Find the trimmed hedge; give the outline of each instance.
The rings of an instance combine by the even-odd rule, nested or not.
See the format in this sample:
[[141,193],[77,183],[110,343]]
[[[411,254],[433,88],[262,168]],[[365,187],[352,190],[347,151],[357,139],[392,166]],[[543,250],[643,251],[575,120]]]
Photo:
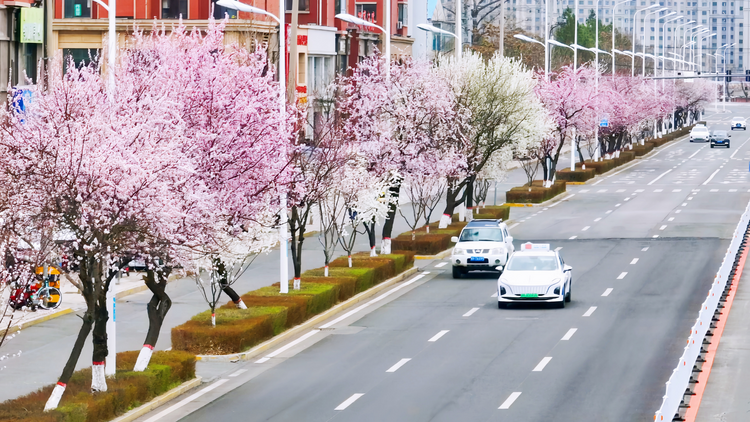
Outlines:
[[565,192],[566,190],[566,182],[558,180],[549,188],[542,187],[543,181],[538,180],[533,182],[531,188],[527,186],[516,187],[507,192],[506,193],[506,202],[511,203],[541,203]]
[[510,207],[506,205],[502,205],[500,206],[487,206],[483,208],[479,208],[479,213],[473,216],[474,219],[501,219],[505,221],[509,220],[510,212]]
[[230,301],[216,310],[216,327],[211,325],[210,310],[200,313],[187,322],[172,329],[172,345],[175,350],[184,350],[199,354],[226,354],[242,352],[330,308],[337,303],[371,287],[413,266],[415,255],[411,252],[395,252],[397,253],[370,258],[368,253],[353,254],[353,267],[349,269],[347,257],[339,258],[330,264],[329,277],[324,277],[324,268],[308,270],[301,275],[301,290],[289,289],[289,294],[279,294],[279,283],[249,292],[241,296],[248,309],[240,310]]
[[636,154],[632,151],[623,150],[625,151],[620,151],[619,156],[614,158],[616,168],[617,167],[621,166],[635,159]]
[[635,145],[633,149],[633,151],[638,157],[646,155],[654,149],[654,144],[652,143],[646,143],[643,145]]
[[195,377],[195,355],[180,351],[158,351],[153,354],[148,368],[143,372],[132,372],[139,351],[117,353],[117,362],[116,377],[107,380],[108,392],[92,394],[90,389],[91,385],[91,367],[77,371],[71,377],[57,411],[44,412],[43,408],[55,385],[44,387],[33,393],[0,403],[0,421],[35,422],[101,422],[108,421],[138,406]]
[[614,160],[610,159],[608,160],[602,160],[597,162],[589,161],[585,162],[587,169],[591,168],[595,169],[597,175],[605,173],[615,168],[616,164]]
[[412,251],[417,254],[426,255],[435,255],[447,249],[451,246],[450,237],[459,235],[460,229],[457,234],[433,234],[432,232],[429,234],[417,232],[413,240],[411,232],[402,234],[392,240],[392,248],[396,250]]
[[568,182],[578,182],[576,183],[584,182],[591,179],[595,177],[596,173],[596,168],[588,168],[588,163],[586,163],[586,169],[577,168],[575,171],[570,171],[570,167],[556,172],[556,176],[557,180]]

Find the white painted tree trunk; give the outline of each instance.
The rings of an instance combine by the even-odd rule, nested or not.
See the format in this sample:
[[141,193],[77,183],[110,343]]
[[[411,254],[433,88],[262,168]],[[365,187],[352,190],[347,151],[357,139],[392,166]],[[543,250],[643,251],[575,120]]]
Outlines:
[[215,313],[212,313],[211,317],[212,327],[215,327],[216,325]]
[[153,346],[148,345],[144,344],[140,352],[133,370],[136,372],[140,372],[144,371],[147,367],[150,361],[151,357],[153,353]]
[[466,208],[464,204],[460,204],[458,208],[459,216],[459,221],[462,222],[466,221]]
[[443,229],[447,228],[451,221],[451,215],[447,214],[443,214],[440,219],[439,228],[439,229]]
[[44,410],[45,412],[56,409],[66,388],[66,385],[58,382],[54,388],[48,400],[45,405]]
[[351,269],[352,265],[352,259],[351,255],[348,255],[348,265]]
[[243,299],[238,299],[240,300],[236,303],[235,304],[238,309],[247,309],[247,307],[242,300]]
[[92,380],[91,389],[93,393],[100,392],[107,392],[107,386],[105,372],[105,362],[94,362],[92,366]]
[[293,289],[296,290],[300,290],[301,288],[301,279],[297,277],[295,277],[293,281]]
[[377,255],[376,248],[374,245],[372,248],[371,246],[370,257],[376,257]]
[[391,252],[391,239],[389,238],[383,238],[381,246],[381,255],[385,254],[386,255],[390,254]]
[[329,267],[327,264],[324,268],[324,276],[327,277],[329,276]]
[[426,227],[426,233],[429,234],[430,232],[430,227],[428,223],[425,227]]

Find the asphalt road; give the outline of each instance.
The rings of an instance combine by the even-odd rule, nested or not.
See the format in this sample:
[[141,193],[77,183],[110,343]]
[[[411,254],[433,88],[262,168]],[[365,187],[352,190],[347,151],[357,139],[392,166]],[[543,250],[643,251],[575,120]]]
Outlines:
[[[670,143],[658,153],[591,184],[571,187],[567,199],[551,206],[514,209],[512,233],[518,243],[528,240],[549,242],[561,252],[574,271],[573,300],[564,310],[532,305],[496,309],[494,275],[452,280],[448,265],[433,262],[425,263],[426,276],[379,304],[315,334],[271,360],[222,366],[211,391],[171,404],[141,419],[149,422],[178,420],[319,421],[452,421],[461,420],[550,421],[650,421],[663,396],[665,384],[682,350],[686,336],[729,243],[728,238],[750,197],[748,134],[734,131],[730,150],[708,148],[707,144]],[[708,115],[709,126],[725,127],[734,113]],[[739,114],[750,115],[750,107],[728,106]]]

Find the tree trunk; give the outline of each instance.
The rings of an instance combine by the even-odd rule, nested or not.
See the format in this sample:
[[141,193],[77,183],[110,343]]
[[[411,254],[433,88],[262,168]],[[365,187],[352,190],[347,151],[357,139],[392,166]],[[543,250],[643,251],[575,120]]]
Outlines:
[[386,220],[384,223],[382,233],[381,250],[381,254],[391,254],[391,237],[395,218],[398,207],[398,201],[401,185],[400,181],[389,188],[391,197],[396,199],[389,204],[389,207]]
[[294,288],[299,290],[300,286],[301,269],[302,257],[302,249],[305,237],[304,236],[306,229],[308,213],[309,213],[310,207],[306,207],[304,212],[300,215],[299,208],[297,205],[291,207],[291,217],[289,220],[291,239],[291,252],[294,270]]
[[451,221],[456,207],[465,201],[463,195],[460,200],[458,198],[461,191],[468,181],[464,180],[458,185],[454,188],[450,187],[451,183],[449,181],[449,184],[446,195],[446,206],[440,220],[439,228],[447,228]]
[[148,365],[155,346],[158,340],[162,324],[166,315],[171,307],[172,303],[169,297],[165,292],[166,285],[172,268],[159,271],[148,270],[144,279],[146,285],[152,293],[152,297],[147,306],[147,310],[149,321],[149,327],[144,344],[140,352],[134,367],[134,372],[140,372],[145,370]]
[[465,190],[465,200],[467,207],[467,222],[469,222],[473,219],[474,199],[474,188],[475,178],[471,178]]
[[376,249],[376,234],[375,229],[376,224],[374,220],[370,222],[363,222],[368,237],[370,248],[370,256],[373,257],[377,256]]
[[[92,359],[92,392],[107,392],[107,385],[104,371],[106,359],[109,353],[107,342],[107,323],[109,316],[106,305],[107,303],[107,290],[100,281],[96,283],[100,286],[97,293],[96,304],[94,315],[94,325],[92,333],[93,350]],[[95,274],[95,279],[101,278],[100,274]],[[96,267],[101,268],[101,263]]]

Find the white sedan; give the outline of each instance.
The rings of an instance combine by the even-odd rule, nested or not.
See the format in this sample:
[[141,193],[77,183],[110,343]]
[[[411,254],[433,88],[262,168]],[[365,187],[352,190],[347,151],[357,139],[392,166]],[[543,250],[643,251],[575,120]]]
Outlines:
[[535,303],[555,303],[559,308],[564,308],[566,302],[570,302],[571,298],[572,278],[572,267],[565,264],[559,252],[551,251],[548,244],[535,244],[527,243],[522,245],[520,250],[512,254],[498,282],[498,308],[504,308],[510,303],[530,302]]
[[730,126],[731,130],[739,129],[746,130],[746,119],[742,117],[734,117],[731,122]]
[[697,125],[690,131],[690,142],[699,141],[708,141],[709,139],[710,133],[707,127],[702,125]]

